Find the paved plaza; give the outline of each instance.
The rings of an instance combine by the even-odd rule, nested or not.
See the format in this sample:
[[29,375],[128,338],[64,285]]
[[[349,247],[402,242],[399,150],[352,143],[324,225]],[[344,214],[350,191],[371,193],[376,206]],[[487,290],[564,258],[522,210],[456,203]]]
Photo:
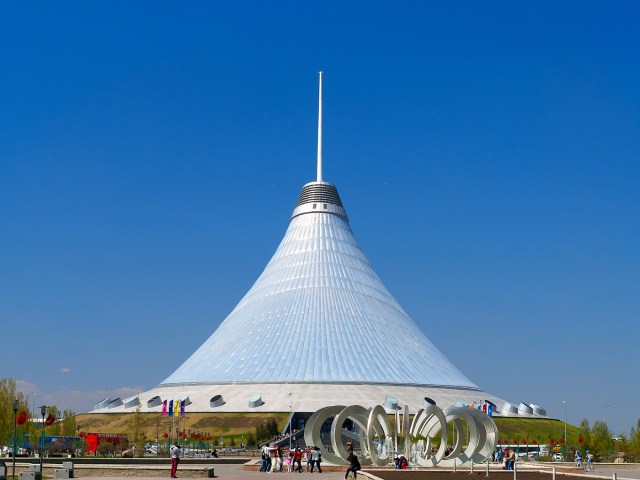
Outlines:
[[[317,473],[286,473],[264,473],[244,470],[240,464],[214,464],[216,478],[231,480],[253,480],[262,476],[266,480],[306,480],[344,480],[344,472],[340,471]],[[606,465],[596,465],[595,472],[585,474],[576,468],[557,468],[557,476],[559,480],[585,475],[593,478],[612,479],[615,472],[618,480],[630,479],[635,480],[640,480],[640,464],[630,464],[616,465],[608,464]],[[364,480],[380,478],[387,480],[403,479],[408,480],[454,480],[455,475],[451,470],[433,469],[397,471],[391,470],[373,470],[369,472],[361,472],[357,475]],[[541,474],[540,478],[551,480],[551,466],[533,466],[521,467],[520,478],[528,480],[532,477],[533,470],[545,470],[547,474]],[[133,472],[128,471],[129,475],[117,476],[82,476],[82,480],[103,480],[107,478],[118,480],[129,480],[133,477],[137,479],[157,480],[160,476],[144,477],[138,476]],[[507,480],[513,480],[513,473],[492,469],[491,478],[496,476]],[[463,475],[468,478],[470,474],[469,469],[458,469],[458,476]],[[485,477],[484,470],[476,469],[474,476]],[[180,469],[178,469],[178,478],[190,478],[188,471],[184,476],[180,475]],[[169,478],[169,471],[167,467],[166,477]]]
[[[309,473],[305,472],[301,473],[290,473],[286,472],[278,473],[264,473],[257,471],[253,471],[243,470],[242,464],[215,464],[215,477],[218,478],[231,480],[254,479],[258,477],[262,477],[266,480],[290,480],[294,479],[303,480],[303,479],[310,480],[314,479],[321,480],[339,480],[344,479],[344,471],[337,472]],[[103,480],[107,478],[126,480],[131,480],[132,476],[126,476],[118,477],[112,476],[108,477],[102,476],[91,477],[82,475],[82,480]],[[152,477],[141,477],[136,475],[134,479],[139,480],[143,479],[156,480],[163,477],[154,476]],[[182,475],[178,467],[177,478],[190,478],[189,471]],[[166,477],[169,478],[169,469],[167,465],[166,473]]]

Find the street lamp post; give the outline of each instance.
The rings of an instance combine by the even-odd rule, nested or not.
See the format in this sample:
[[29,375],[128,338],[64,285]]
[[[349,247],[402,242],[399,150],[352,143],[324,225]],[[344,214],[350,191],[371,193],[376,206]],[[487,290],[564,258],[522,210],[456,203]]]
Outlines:
[[289,398],[289,408],[290,412],[289,421],[289,452],[291,452],[292,446],[292,403],[291,398],[292,392],[288,392]]
[[12,467],[12,476],[15,477],[15,467],[16,447],[17,425],[16,416],[17,418],[17,413],[19,405],[17,399],[14,399],[13,403],[14,419],[14,429],[13,444]]
[[47,405],[43,405],[40,407],[42,419],[42,431],[41,438],[40,461],[40,471],[42,474],[42,467],[44,451],[45,439],[45,416],[47,412]]
[[564,410],[564,446],[566,452],[567,436],[567,410],[566,401],[563,400]]

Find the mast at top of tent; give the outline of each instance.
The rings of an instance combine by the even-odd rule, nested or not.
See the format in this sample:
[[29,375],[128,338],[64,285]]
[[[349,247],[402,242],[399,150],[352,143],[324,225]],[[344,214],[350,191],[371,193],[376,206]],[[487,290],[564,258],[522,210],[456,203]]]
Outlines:
[[322,173],[322,76],[323,72],[321,70],[319,73],[319,80],[318,115],[318,131],[317,154],[317,182],[323,182]]

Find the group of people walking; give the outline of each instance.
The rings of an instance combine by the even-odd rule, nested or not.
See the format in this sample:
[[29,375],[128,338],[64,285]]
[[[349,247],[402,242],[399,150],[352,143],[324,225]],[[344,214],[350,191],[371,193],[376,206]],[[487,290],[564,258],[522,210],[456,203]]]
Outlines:
[[[296,472],[301,473],[304,471],[312,473],[317,469],[318,473],[322,473],[321,466],[321,462],[322,458],[320,449],[318,446],[302,448],[296,447],[290,450],[277,445],[273,446],[267,444],[261,448],[261,472],[283,472],[285,463],[287,466],[287,472]],[[357,455],[354,454],[352,442],[347,442],[347,449],[348,455],[347,460],[349,463],[345,476],[346,480],[351,472],[356,479],[357,473],[361,468]],[[307,465],[303,471],[303,463]]]
[[294,472],[303,473],[302,463],[306,463],[306,472],[312,473],[317,469],[318,473],[322,473],[321,466],[321,453],[319,447],[307,447],[302,449],[297,446],[290,450],[277,445],[272,447],[267,444],[261,450],[262,459],[260,471],[275,473],[284,471],[285,462],[287,466],[287,472]]
[[497,459],[498,463],[502,464],[505,470],[513,470],[516,459],[516,453],[514,449],[504,448],[492,453],[492,461]]

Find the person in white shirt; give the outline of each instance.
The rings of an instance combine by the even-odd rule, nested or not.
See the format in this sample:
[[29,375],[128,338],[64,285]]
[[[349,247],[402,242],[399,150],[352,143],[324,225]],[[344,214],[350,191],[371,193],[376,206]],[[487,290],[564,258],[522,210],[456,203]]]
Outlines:
[[171,458],[171,478],[176,478],[177,467],[180,460],[181,450],[179,445],[177,441],[174,441],[174,443],[170,450]]

